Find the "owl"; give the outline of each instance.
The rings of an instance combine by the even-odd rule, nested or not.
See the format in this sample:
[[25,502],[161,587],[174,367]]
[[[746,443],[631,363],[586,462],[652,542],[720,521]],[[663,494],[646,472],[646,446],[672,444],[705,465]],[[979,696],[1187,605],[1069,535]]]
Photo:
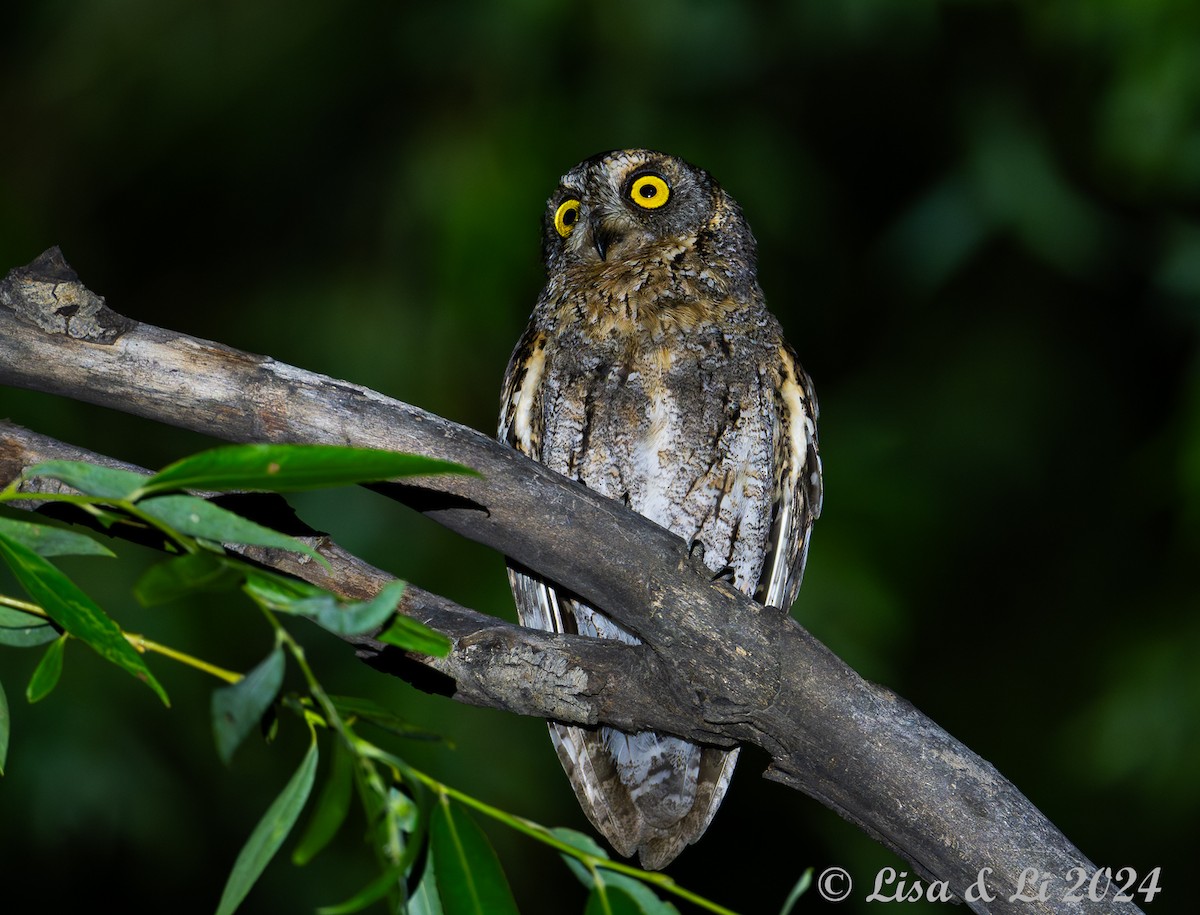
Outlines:
[[[598,154],[567,171],[544,209],[543,254],[548,279],[504,375],[499,438],[539,462],[629,507],[683,538],[711,572],[763,603],[788,610],[799,590],[812,523],[821,509],[822,487],[813,387],[765,302],[756,277],[756,243],[737,203],[704,171],[674,157],[642,148]],[[627,733],[607,726],[593,729],[551,722],[550,736],[584,812],[621,855],[638,854],[644,868],[661,869],[704,833],[727,790],[738,753],[652,732]],[[637,635],[532,571],[509,563],[509,578],[523,626],[638,643]]]

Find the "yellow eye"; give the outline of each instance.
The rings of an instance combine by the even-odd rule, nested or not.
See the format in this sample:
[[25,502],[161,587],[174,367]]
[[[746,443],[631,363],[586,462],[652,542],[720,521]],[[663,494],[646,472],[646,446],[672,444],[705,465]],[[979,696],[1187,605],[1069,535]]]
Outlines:
[[569,198],[559,205],[554,216],[554,225],[558,234],[564,238],[570,234],[578,220],[581,204],[579,200],[574,198]]
[[658,209],[667,203],[670,196],[670,189],[665,179],[656,174],[651,173],[642,175],[634,180],[630,186],[629,195],[632,200],[642,208],[651,209]]

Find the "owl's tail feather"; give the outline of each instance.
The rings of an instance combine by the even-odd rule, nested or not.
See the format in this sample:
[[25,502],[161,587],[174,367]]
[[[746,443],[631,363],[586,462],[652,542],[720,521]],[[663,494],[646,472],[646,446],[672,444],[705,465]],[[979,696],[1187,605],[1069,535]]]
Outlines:
[[699,839],[708,827],[727,789],[739,752],[700,747],[684,740],[648,732],[629,734],[606,727],[597,731],[550,723],[551,738],[584,812],[622,857],[637,854],[644,869],[658,870],[666,866],[688,845]]

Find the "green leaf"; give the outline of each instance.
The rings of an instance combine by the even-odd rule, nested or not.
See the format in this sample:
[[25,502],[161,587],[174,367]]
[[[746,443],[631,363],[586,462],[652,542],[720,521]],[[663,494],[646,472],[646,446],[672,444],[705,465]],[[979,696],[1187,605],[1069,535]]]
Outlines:
[[328,592],[314,586],[277,576],[265,576],[259,570],[247,574],[245,589],[250,596],[274,610],[308,618],[329,631],[342,635],[360,634],[378,628],[393,615],[406,585],[400,580],[391,581],[369,602],[344,602]]
[[[316,910],[317,915],[348,915],[359,911],[378,901],[392,891],[400,892],[403,888],[403,873],[398,869],[384,871],[349,899],[339,904],[321,907]],[[411,901],[404,915],[417,915],[420,910],[412,908]]]
[[430,849],[427,857],[426,866],[418,886],[409,897],[407,915],[445,915],[437,889],[433,849]]
[[35,647],[54,640],[61,634],[51,621],[42,617],[5,606],[0,605],[0,644],[16,647]]
[[153,606],[165,603],[193,593],[224,591],[237,587],[243,580],[243,575],[238,569],[222,556],[207,551],[173,557],[151,566],[139,579],[133,589],[134,595],[143,606]]
[[282,445],[256,444],[218,447],[175,462],[144,482],[140,495],[180,489],[295,491],[437,473],[475,473],[460,465],[427,457],[381,450],[324,445]]
[[375,636],[381,641],[411,652],[436,657],[446,657],[450,652],[452,644],[449,638],[414,619],[403,615],[396,615],[389,627]]
[[371,601],[342,603],[331,595],[302,600],[292,604],[288,611],[311,619],[323,628],[337,635],[358,635],[378,628],[394,614],[405,587],[405,582],[397,580],[389,583]]
[[11,723],[7,699],[1,682],[0,684],[0,776],[4,776],[4,772],[9,744]]
[[119,626],[64,574],[46,560],[24,546],[0,533],[0,554],[5,560],[22,586],[59,626],[91,647],[103,657],[144,682],[169,706],[168,697],[141,657],[126,640]]
[[[616,888],[631,898],[645,915],[679,915],[678,910],[674,905],[659,899],[651,888],[633,877],[601,869],[606,889],[610,892]],[[607,860],[610,856],[591,836],[566,828],[556,828],[549,830],[554,836],[567,844],[595,857]],[[583,863],[567,854],[562,854],[564,861],[584,886],[594,890],[595,884],[592,874]]]
[[392,785],[388,790],[386,802],[386,809],[389,822],[395,824],[404,834],[411,834],[416,830],[420,816],[418,808],[412,799],[404,791]]
[[236,683],[215,689],[212,698],[212,716],[215,741],[219,756],[227,765],[239,745],[260,720],[279,692],[283,679],[285,667],[285,657],[281,648],[277,645],[263,661]]
[[103,467],[85,462],[77,461],[54,460],[40,463],[26,470],[23,475],[27,478],[46,477],[58,480],[85,494],[107,499],[120,500],[128,498],[148,479],[147,475],[131,471]]
[[[549,830],[551,834],[563,842],[585,853],[601,859],[609,859],[608,853],[589,835],[564,827],[557,827]],[[590,870],[578,859],[567,854],[562,854],[562,858],[569,868],[586,888],[593,888],[594,882]]]
[[290,832],[302,811],[313,786],[318,760],[317,742],[314,734],[310,747],[297,770],[259,822],[239,854],[224,889],[217,910],[217,915],[231,915],[241,903]]
[[352,795],[354,758],[339,739],[335,742],[330,771],[304,834],[293,852],[292,861],[297,866],[304,866],[321,851],[339,830],[348,813]]
[[291,608],[297,601],[328,596],[324,590],[301,580],[260,569],[239,569],[245,576],[245,583],[243,589],[248,596],[272,610],[283,612],[291,612]]
[[35,703],[46,697],[58,683],[62,671],[65,643],[68,637],[64,634],[49,645],[34,671],[26,690],[27,700],[31,703]]
[[[606,885],[602,892],[600,886],[594,886],[588,897],[584,915],[646,915],[650,910],[644,909],[633,897],[623,890],[615,886]],[[603,878],[607,885],[607,875]]]
[[429,740],[445,740],[442,736],[414,726],[391,710],[369,699],[354,697],[328,696],[339,714],[346,718],[357,718],[398,736],[412,739]]
[[89,555],[116,556],[112,551],[88,535],[55,527],[0,517],[0,532],[20,543],[39,555],[45,557],[67,555]]
[[[679,915],[679,911],[674,905],[659,898],[649,886],[627,875],[607,871],[603,871],[603,878],[609,898],[613,898],[614,893],[619,893],[631,900],[637,906],[636,911],[649,915]],[[614,907],[614,912],[623,911]]]
[[498,859],[487,838],[465,810],[443,797],[434,807],[431,828],[431,846],[437,861],[437,886],[446,915],[516,915],[517,908],[507,881]]
[[230,511],[196,496],[184,495],[169,495],[146,499],[138,503],[138,507],[147,514],[164,523],[179,533],[220,543],[227,542],[277,548],[306,554],[328,565],[327,561],[314,550],[298,540],[248,520]]
[[[414,861],[428,845],[426,839],[429,827],[429,793],[402,759],[359,737],[355,742],[355,752],[361,764],[356,770],[356,782],[368,826],[368,837],[379,858],[408,873]],[[411,794],[405,793],[382,777],[376,762],[392,769],[406,782]]]
[[811,867],[803,872],[787,898],[781,910],[780,915],[789,915],[799,899],[809,888],[812,882],[813,870]]
[[122,511],[111,511],[103,507],[98,503],[91,503],[79,506],[97,523],[107,530],[117,525],[126,525],[131,522],[128,514]]

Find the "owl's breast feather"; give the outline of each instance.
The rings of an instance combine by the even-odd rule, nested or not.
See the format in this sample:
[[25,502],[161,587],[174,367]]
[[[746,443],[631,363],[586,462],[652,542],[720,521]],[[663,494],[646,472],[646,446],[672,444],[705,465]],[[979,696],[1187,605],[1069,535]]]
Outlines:
[[759,371],[765,347],[740,332],[732,337],[710,327],[685,344],[681,341],[630,348],[609,338],[594,345],[553,346],[544,365],[542,411],[546,432],[540,458],[554,469],[578,479],[601,494],[624,501],[631,508],[688,540],[703,543],[704,561],[715,569],[733,568],[737,585],[751,591],[761,570],[769,529],[774,477],[774,399]]
[[698,256],[695,236],[685,236],[639,251],[615,261],[577,263],[569,266],[561,277],[552,280],[545,300],[551,304],[550,323],[564,329],[573,326],[595,341],[615,337],[660,340],[674,333],[689,333],[707,325],[723,323],[735,312],[763,307],[758,290],[735,288],[733,278],[739,274],[722,263],[712,263]]

